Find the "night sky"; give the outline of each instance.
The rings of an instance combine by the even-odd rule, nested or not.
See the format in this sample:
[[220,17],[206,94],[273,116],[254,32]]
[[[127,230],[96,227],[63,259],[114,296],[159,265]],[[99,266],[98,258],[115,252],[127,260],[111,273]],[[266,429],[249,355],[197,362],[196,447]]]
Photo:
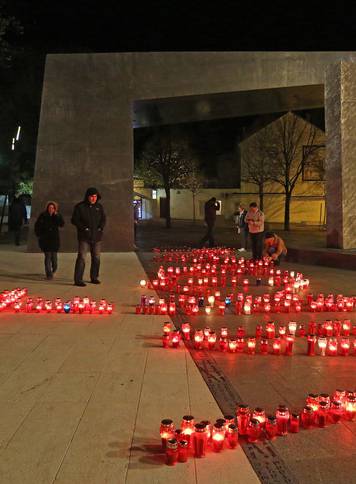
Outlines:
[[[134,2],[79,0],[0,0],[4,12],[17,18],[23,26],[24,32],[22,36],[8,38],[16,50],[10,68],[0,70],[0,162],[9,156],[9,140],[18,124],[23,126],[22,155],[29,164],[34,163],[44,63],[46,53],[92,52],[181,51],[307,50],[356,50],[356,7],[348,7],[347,11],[343,11],[340,4],[313,9],[300,3],[296,5],[276,0],[268,3],[261,9],[258,2],[225,1],[219,2],[181,2],[154,0],[144,3]],[[242,119],[200,123],[190,128],[194,133],[195,145],[207,162],[211,159],[233,152],[235,144],[235,134],[241,127]]]

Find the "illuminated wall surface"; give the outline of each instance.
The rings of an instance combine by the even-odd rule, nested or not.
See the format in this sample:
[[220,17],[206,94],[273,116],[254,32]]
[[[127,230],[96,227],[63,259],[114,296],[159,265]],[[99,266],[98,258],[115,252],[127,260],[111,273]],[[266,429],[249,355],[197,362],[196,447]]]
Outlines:
[[[105,251],[127,251],[133,248],[133,128],[138,127],[273,112],[322,107],[325,99],[327,140],[326,161],[326,177],[328,216],[328,240],[331,245],[348,248],[356,247],[356,218],[352,216],[356,168],[353,163],[355,147],[354,118],[350,113],[355,112],[354,63],[356,52],[276,52],[176,53],[68,54],[48,55],[46,63],[37,149],[33,204],[33,221],[41,210],[45,200],[56,198],[67,223],[62,236],[62,250],[72,251],[76,249],[75,231],[69,222],[73,205],[81,199],[87,186],[96,186],[101,191],[108,216],[104,247]],[[39,250],[31,229],[29,250]],[[271,216],[280,217],[278,210],[271,208]],[[292,217],[302,209],[295,206],[292,210]],[[300,214],[301,220],[310,216]],[[318,214],[318,201],[314,210]]]

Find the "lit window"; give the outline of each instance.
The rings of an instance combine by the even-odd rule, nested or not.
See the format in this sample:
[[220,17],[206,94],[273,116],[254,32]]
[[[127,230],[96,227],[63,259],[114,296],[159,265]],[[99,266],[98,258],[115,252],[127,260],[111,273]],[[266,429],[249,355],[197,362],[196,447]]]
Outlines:
[[157,190],[153,189],[152,192],[152,199],[156,200],[157,198]]

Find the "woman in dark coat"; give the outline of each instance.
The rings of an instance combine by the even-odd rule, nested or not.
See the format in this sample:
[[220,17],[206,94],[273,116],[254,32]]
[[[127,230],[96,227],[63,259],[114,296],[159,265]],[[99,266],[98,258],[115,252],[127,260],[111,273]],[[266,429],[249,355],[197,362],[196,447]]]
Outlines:
[[51,201],[47,203],[46,210],[40,214],[35,224],[34,229],[39,242],[39,246],[45,255],[45,270],[47,279],[53,279],[53,275],[57,269],[57,254],[60,245],[59,228],[64,226],[64,221],[62,215],[58,213],[58,203]]

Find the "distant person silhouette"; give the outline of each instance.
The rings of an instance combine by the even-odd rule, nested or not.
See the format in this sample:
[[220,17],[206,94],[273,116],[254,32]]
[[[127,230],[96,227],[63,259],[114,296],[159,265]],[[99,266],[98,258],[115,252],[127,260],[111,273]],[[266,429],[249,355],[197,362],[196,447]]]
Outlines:
[[214,235],[213,232],[216,220],[216,212],[220,210],[220,206],[219,202],[217,202],[215,197],[213,197],[206,202],[204,207],[205,215],[204,219],[207,226],[207,231],[205,235],[200,242],[200,247],[203,247],[206,242],[209,241],[209,247],[214,247],[215,245]]

